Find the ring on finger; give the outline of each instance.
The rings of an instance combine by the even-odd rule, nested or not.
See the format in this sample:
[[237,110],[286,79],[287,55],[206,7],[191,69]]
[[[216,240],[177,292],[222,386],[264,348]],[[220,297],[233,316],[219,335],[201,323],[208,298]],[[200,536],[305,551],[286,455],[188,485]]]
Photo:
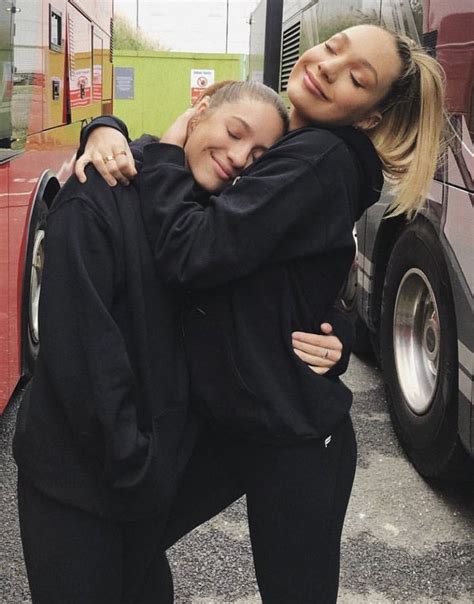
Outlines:
[[110,155],[103,157],[104,163],[106,163],[110,161],[114,160],[114,156]]
[[329,354],[329,350],[327,349],[326,348],[326,352],[323,358],[326,359],[328,358]]
[[115,157],[119,155],[123,155],[126,156],[127,154],[126,150],[122,150],[120,151],[115,153],[114,156]]

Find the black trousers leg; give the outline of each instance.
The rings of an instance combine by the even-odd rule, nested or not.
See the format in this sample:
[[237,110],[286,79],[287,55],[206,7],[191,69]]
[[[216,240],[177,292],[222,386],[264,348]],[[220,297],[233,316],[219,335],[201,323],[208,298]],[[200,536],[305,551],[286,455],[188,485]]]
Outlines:
[[[137,522],[119,523],[103,519],[45,496],[20,474],[18,481],[18,503],[21,534],[25,561],[33,604],[168,604],[172,602],[172,585],[165,557],[157,561],[156,555],[157,544],[162,536],[163,519],[149,519]],[[159,561],[162,572],[159,581],[155,570]]]
[[356,460],[356,444],[352,425],[350,421],[333,434],[327,448],[323,441],[309,441],[296,445],[275,447],[250,444],[236,448],[246,480],[246,487],[250,533],[257,579],[264,604],[327,604],[336,602],[339,579],[340,542],[343,524],[353,482]]
[[207,424],[202,429],[196,445],[179,484],[178,490],[170,511],[165,529],[163,542],[165,549],[173,545],[183,536],[198,526],[215,516],[239,498],[245,494],[243,483],[234,470],[226,436],[219,433]]
[[250,532],[257,579],[264,604],[328,604],[336,602],[338,589],[341,532],[354,478],[356,462],[356,443],[351,421],[349,420],[333,433],[329,444],[313,440],[291,445],[264,445],[237,439],[209,430],[200,441],[186,470],[173,506],[165,534],[166,547],[176,542],[180,537],[221,511],[246,492]]

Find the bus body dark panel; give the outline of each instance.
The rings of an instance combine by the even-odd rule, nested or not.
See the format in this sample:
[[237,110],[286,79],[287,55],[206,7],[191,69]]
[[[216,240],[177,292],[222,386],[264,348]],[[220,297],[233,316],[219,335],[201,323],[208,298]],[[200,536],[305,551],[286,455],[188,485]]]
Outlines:
[[264,58],[264,69],[263,80],[265,84],[278,91],[279,83],[280,64],[281,56],[281,36],[282,26],[283,0],[272,0],[271,7],[267,6],[266,16],[265,33]]

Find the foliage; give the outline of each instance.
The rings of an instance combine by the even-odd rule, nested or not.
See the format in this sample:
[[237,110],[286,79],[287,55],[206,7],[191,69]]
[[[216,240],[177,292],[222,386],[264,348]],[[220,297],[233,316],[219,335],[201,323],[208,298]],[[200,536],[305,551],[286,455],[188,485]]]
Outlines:
[[151,39],[138,29],[125,17],[117,14],[114,19],[114,32],[113,36],[114,44],[114,49],[119,50],[128,50],[139,51],[143,50],[162,51],[168,51],[169,49],[156,40]]

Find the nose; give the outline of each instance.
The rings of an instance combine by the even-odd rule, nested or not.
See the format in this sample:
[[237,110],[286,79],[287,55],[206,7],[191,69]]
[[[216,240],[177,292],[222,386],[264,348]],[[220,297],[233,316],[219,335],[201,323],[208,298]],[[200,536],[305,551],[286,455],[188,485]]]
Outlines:
[[236,144],[231,147],[228,151],[228,157],[232,164],[235,169],[241,169],[245,168],[248,164],[250,160],[251,154],[251,150],[247,144],[242,144],[242,141],[237,141],[241,144]]
[[333,83],[337,77],[337,73],[338,65],[336,59],[328,59],[330,60],[321,61],[318,65],[318,70],[321,76],[329,83]]

